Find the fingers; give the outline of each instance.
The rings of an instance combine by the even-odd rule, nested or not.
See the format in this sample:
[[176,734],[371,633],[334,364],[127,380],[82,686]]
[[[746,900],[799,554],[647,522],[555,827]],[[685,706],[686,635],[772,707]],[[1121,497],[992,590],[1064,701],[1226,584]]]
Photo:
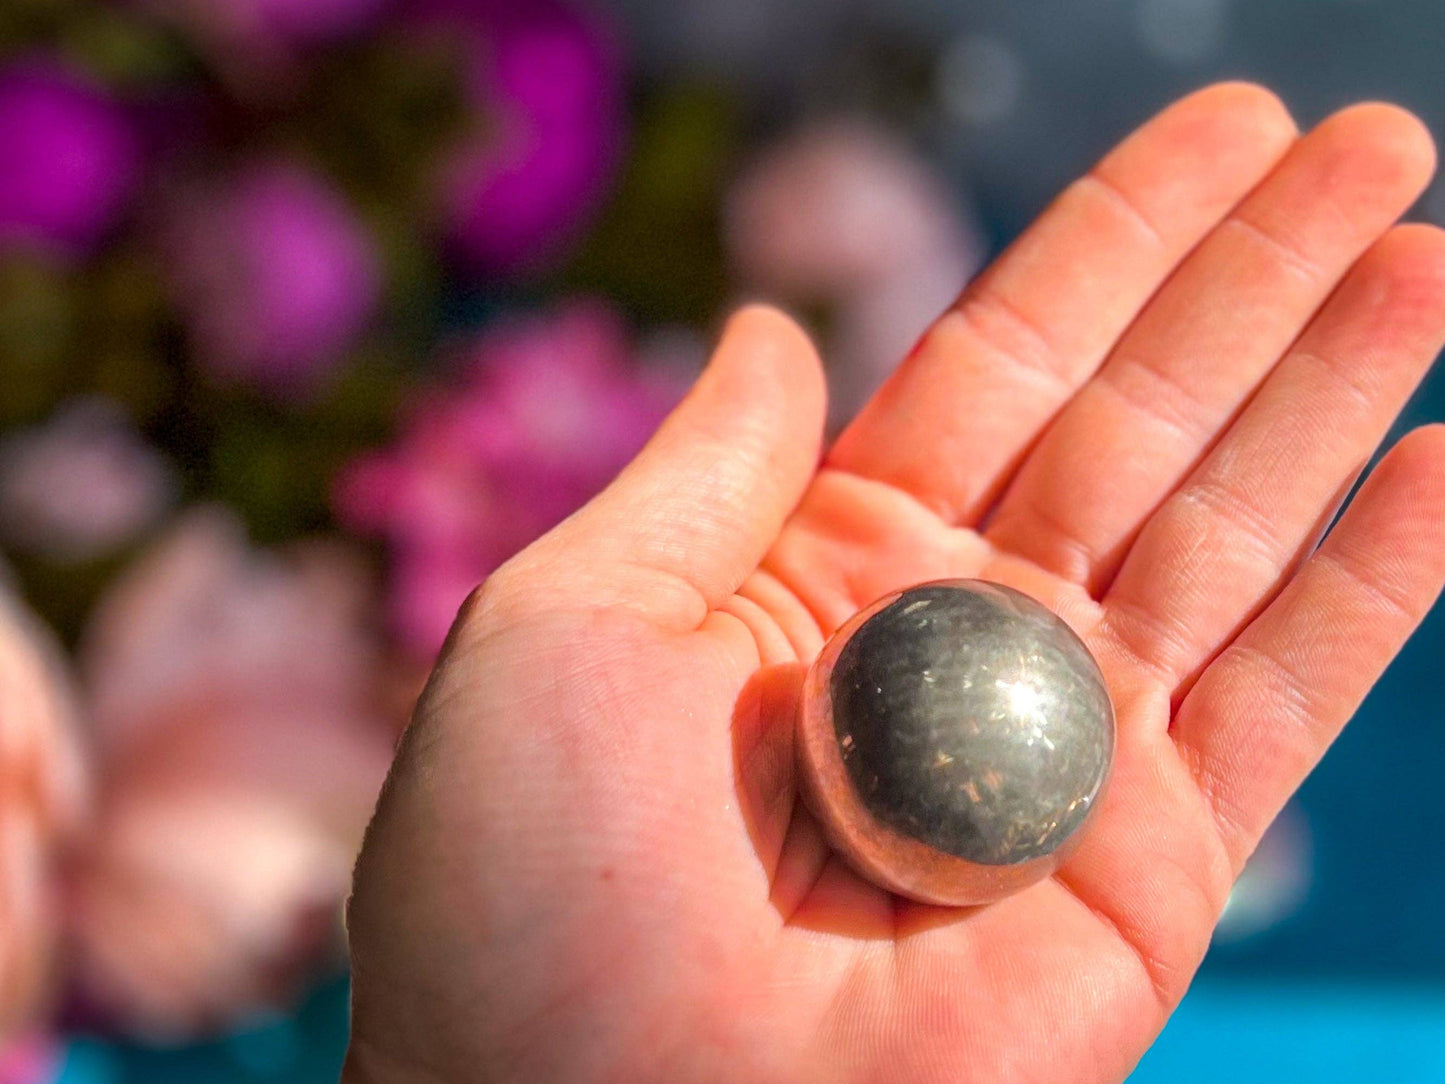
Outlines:
[[810,341],[792,320],[776,310],[756,306],[743,309],[730,321],[708,367],[691,392],[637,457],[601,495],[522,556],[524,562],[545,567],[550,585],[595,605],[633,605],[665,625],[694,628],[753,571],[814,474],[820,453],[826,396],[820,364]]
[[1191,254],[1120,341],[1106,364],[1051,425],[999,506],[988,533],[992,543],[1099,592],[1109,581],[1141,524],[1212,444],[1356,258],[1408,208],[1427,182],[1435,161],[1429,135],[1415,118],[1393,106],[1355,106],[1331,117],[1299,142],[1265,181]]
[[1445,427],[1434,426],[1411,433],[1380,463],[1329,537],[1273,603],[1208,667],[1177,712],[1173,733],[1209,801],[1237,871],[1272,818],[1324,752],[1437,597],[1445,578]]
[[991,502],[1002,483],[1041,427],[1089,376],[1175,265],[1271,168],[1294,140],[1296,128],[1277,99],[1255,86],[1227,84],[1206,89],[1170,107],[1127,139],[1083,179],[1070,186],[933,328],[832,449],[828,465],[893,485],[914,496],[951,522],[972,523]]
[[1107,630],[1172,685],[1190,678],[1274,593],[1318,535],[1445,342],[1445,233],[1424,225],[1397,227],[1364,256],[1212,453],[1148,523],[1104,601]]

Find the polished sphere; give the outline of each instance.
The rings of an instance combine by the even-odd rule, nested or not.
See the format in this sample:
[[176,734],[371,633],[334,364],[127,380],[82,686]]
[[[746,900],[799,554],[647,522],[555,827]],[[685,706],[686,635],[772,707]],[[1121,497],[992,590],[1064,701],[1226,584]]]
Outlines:
[[1058,867],[1103,791],[1114,749],[1114,715],[1103,677],[1084,643],[1051,611],[1019,591],[982,581],[956,580],[925,584],[884,598],[850,620],[830,640],[808,674],[799,726],[799,750],[806,798],[836,848],[861,874],[883,887],[925,902],[947,905],[979,904],[998,899],[1049,875]]

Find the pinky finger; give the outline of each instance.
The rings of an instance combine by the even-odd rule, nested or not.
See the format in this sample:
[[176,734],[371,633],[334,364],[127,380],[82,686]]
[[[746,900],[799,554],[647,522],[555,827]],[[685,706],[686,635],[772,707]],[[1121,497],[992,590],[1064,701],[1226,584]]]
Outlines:
[[1445,426],[1432,426],[1410,433],[1379,465],[1328,538],[1273,603],[1209,666],[1181,705],[1174,722],[1174,737],[1208,800],[1236,873],[1276,814],[1322,756],[1429,609],[1445,581]]

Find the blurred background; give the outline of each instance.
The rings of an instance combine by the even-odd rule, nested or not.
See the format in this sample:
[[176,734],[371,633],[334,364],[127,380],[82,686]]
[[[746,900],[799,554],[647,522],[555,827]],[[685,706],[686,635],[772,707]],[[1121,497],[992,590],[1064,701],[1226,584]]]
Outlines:
[[[1252,77],[1280,91],[1303,125],[1363,96],[1397,100],[1445,132],[1445,10],[1431,0],[1100,0],[1064,5],[984,0],[145,0],[0,0],[0,1084],[232,1081],[309,1082],[335,1079],[347,1035],[339,918],[352,858],[396,737],[458,603],[488,571],[594,493],[637,448],[697,371],[719,320],[742,298],[769,297],[805,317],[826,350],[838,420],[858,405],[963,282],[1112,142],[1173,97],[1219,77]],[[1445,618],[1434,615],[1270,835],[1236,891],[1198,983],[1134,1081],[1445,1080],[1445,805],[1438,800],[1445,747],[1439,680]],[[1445,372],[1411,406],[1408,424],[1445,417]],[[1445,189],[1435,190],[1417,215],[1445,220]]]

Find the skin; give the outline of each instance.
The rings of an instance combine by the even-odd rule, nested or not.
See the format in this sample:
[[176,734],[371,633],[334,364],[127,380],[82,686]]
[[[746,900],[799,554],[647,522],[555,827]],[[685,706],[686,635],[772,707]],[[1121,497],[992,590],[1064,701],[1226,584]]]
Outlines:
[[[1378,103],[1345,109],[1303,136],[1268,91],[1232,83],[1197,92],[1150,121],[1065,192],[936,324],[825,456],[823,375],[809,340],[781,313],[754,306],[734,316],[696,389],[607,492],[498,571],[467,604],[401,748],[359,863],[350,914],[355,1016],[346,1081],[1118,1081],[1127,1075],[1186,991],[1235,877],[1262,834],[1431,605],[1445,579],[1445,426],[1413,431],[1384,457],[1322,545],[1322,530],[1445,340],[1445,234],[1395,222],[1427,184],[1435,162],[1429,134],[1409,113]],[[1068,620],[1101,662],[1119,715],[1115,776],[1077,851],[1056,876],[990,907],[958,910],[918,905],[871,886],[830,851],[798,796],[791,738],[802,672],[834,627],[886,591],[940,577],[984,577],[1029,592]]]

